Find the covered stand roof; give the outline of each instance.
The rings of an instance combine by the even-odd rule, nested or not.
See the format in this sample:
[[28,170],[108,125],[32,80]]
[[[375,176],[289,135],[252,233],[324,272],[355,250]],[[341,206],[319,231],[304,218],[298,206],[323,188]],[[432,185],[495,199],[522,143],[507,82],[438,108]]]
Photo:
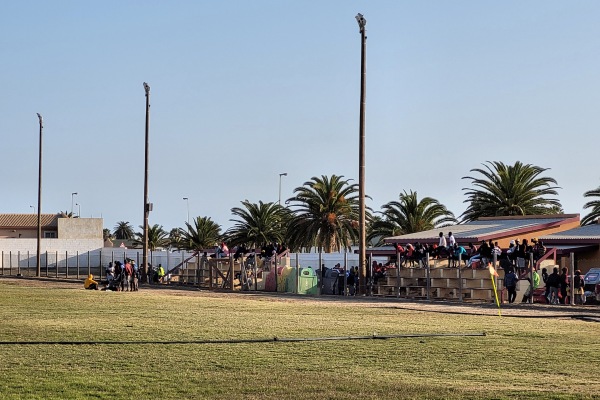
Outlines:
[[532,235],[543,230],[554,229],[560,229],[562,225],[577,223],[579,222],[579,214],[560,214],[551,216],[546,215],[542,216],[516,216],[490,217],[482,218],[471,222],[443,227],[415,233],[385,238],[385,243],[399,243],[401,244],[419,242],[427,244],[437,243],[439,239],[439,232],[447,233],[452,232],[457,241],[462,243],[469,242],[479,242],[482,240],[496,240],[504,238],[515,237],[526,235]]

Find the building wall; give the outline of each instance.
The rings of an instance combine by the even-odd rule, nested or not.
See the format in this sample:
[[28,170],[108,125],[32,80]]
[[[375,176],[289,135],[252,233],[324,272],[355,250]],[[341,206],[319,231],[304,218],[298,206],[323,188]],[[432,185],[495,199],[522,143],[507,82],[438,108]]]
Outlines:
[[[596,268],[600,267],[600,250],[576,254],[575,255],[575,268],[581,270],[584,275],[590,268]],[[558,265],[562,268],[567,268],[569,272],[570,270],[571,261],[569,256],[564,256],[559,259]]]
[[[6,238],[37,238],[37,227],[33,228],[15,229],[0,229],[0,239],[4,240]],[[46,229],[42,228],[42,237],[44,236],[44,232],[56,232],[56,228],[52,228]]]
[[103,219],[99,218],[60,218],[57,220],[58,224],[58,239],[103,239]]

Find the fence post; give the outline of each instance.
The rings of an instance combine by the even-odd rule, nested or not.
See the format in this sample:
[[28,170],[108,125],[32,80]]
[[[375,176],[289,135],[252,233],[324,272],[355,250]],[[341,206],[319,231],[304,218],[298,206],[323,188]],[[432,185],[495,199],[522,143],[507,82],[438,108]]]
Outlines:
[[[295,254],[296,268],[296,294],[299,294],[299,290],[300,286],[299,280],[301,275],[300,274],[299,255],[300,254],[296,252]],[[255,279],[256,281],[256,276]]]
[[[572,306],[575,305],[574,286],[574,279],[573,279],[575,272],[575,263],[574,254],[572,251],[570,254],[570,286],[570,303]],[[565,300],[565,305],[566,303],[566,298]]]
[[463,287],[462,272],[462,268],[459,262],[458,274],[459,282],[459,302],[463,303]]
[[67,280],[68,278],[68,251],[66,251],[65,254],[65,267],[66,271],[65,273],[66,275]]
[[396,290],[397,298],[401,297],[400,296],[400,280],[401,256],[398,248],[396,245],[396,254],[397,260],[396,264],[397,268],[396,269],[397,273],[396,282]]
[[[212,290],[213,288],[213,267],[210,262],[210,260],[209,259],[207,265],[208,263],[209,277],[209,290]],[[217,258],[214,258],[216,264],[216,262]]]
[[530,288],[528,302],[529,304],[533,304],[534,290],[534,275],[533,277],[535,265],[534,262],[533,252],[531,253],[530,254]]
[[30,253],[28,249],[27,254],[27,276],[30,276]]
[[48,257],[48,251],[46,251],[45,254],[45,266],[46,272],[46,276],[47,278],[49,274]]
[[320,274],[320,281],[318,287],[318,294],[321,295],[322,295],[323,286],[324,276],[324,270],[322,262],[322,253],[321,249],[319,249],[319,253],[318,260]]
[[[229,265],[230,285],[231,291],[234,291],[235,287],[234,282],[235,275],[234,270],[234,263],[233,254],[230,253],[229,256],[230,260]],[[240,283],[241,281],[241,275],[240,277]]]
[[12,251],[10,251],[9,254],[9,276],[12,276]]
[[76,275],[77,273],[77,278],[79,281],[80,277],[80,264],[79,255],[79,251],[77,251],[76,254],[76,262],[77,270]]
[[55,251],[55,278],[58,278],[58,269],[59,265],[58,260],[58,251]]
[[343,280],[344,278],[343,284],[344,296],[347,296],[347,270],[348,258],[348,254],[346,250],[344,253],[344,273]]
[[367,293],[369,293],[369,296],[373,296],[373,254],[369,254],[369,268],[366,270],[369,272],[369,276],[367,278],[367,284],[369,285],[367,289]]
[[430,268],[429,257],[429,253],[428,251],[425,255],[426,265],[426,284],[427,296],[427,300],[430,300],[430,292],[431,288],[430,275]]
[[1,269],[2,275],[4,275],[4,251],[2,251]]
[[102,250],[100,250],[99,253],[99,272],[100,280],[102,280],[102,272],[104,268],[103,269],[102,256]]
[[17,258],[17,276],[20,276],[21,275],[20,268],[20,251],[18,251]]
[[87,265],[88,275],[91,274],[91,270],[90,257],[90,252],[88,249],[87,254]]

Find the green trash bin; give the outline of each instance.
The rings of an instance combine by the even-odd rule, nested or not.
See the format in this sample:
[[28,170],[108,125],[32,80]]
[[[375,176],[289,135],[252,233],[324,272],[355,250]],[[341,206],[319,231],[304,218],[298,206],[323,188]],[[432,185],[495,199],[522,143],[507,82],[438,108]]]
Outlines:
[[300,267],[299,285],[298,292],[300,294],[311,294],[315,295],[318,294],[317,276],[314,270],[310,266],[305,268]]

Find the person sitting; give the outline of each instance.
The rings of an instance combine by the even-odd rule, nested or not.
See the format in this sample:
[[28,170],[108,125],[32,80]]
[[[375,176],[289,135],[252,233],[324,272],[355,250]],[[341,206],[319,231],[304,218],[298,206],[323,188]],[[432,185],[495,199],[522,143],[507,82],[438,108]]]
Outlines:
[[84,288],[88,290],[98,290],[98,282],[93,279],[93,275],[91,274],[90,273],[84,282]]

